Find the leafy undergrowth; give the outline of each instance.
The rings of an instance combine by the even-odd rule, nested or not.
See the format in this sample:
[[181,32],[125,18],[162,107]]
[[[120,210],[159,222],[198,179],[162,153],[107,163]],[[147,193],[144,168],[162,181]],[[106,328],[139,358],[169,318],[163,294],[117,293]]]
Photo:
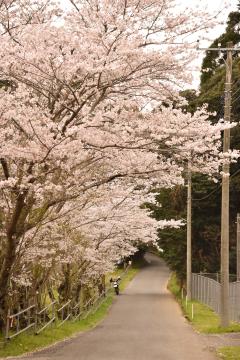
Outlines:
[[[59,328],[54,325],[45,330],[38,335],[34,335],[32,332],[28,332],[21,334],[7,343],[3,343],[3,338],[0,338],[1,345],[0,348],[0,357],[15,356],[41,349],[52,344],[70,337],[77,333],[86,331],[94,327],[106,316],[115,296],[114,296],[113,292],[110,292],[104,301],[94,313],[90,313],[86,318],[75,322],[71,321],[67,321]],[[124,276],[121,282],[120,291],[123,291],[127,285],[134,277],[138,271],[139,267],[138,265],[137,267],[131,268],[128,271]]]
[[[207,306],[197,301],[190,301],[186,302],[185,298],[182,299],[181,290],[175,274],[172,275],[169,281],[168,288],[174,295],[180,304],[183,310],[185,316],[193,325],[199,332],[211,334],[209,333],[223,333],[236,332],[240,332],[240,324],[235,323],[231,323],[231,325],[227,327],[220,327],[220,319],[218,315],[211,309]],[[193,314],[191,313],[193,308]]]

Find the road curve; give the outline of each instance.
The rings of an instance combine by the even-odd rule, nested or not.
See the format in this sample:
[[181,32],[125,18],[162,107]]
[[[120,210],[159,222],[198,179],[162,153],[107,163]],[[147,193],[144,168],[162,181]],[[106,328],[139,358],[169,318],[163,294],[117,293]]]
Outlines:
[[197,334],[187,322],[182,315],[179,307],[172,296],[166,289],[167,281],[169,277],[169,271],[162,260],[151,254],[147,254],[147,258],[149,265],[142,269],[139,273],[129,285],[124,293],[117,298],[105,320],[93,330],[82,334],[66,342],[34,354],[24,358],[36,360],[148,360],[216,360],[216,356],[208,350],[201,336]]

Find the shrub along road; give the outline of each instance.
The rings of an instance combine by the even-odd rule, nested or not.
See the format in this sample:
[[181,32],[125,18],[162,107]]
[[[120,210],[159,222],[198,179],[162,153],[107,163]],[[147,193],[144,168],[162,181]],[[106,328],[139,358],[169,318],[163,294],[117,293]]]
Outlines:
[[169,277],[169,271],[162,260],[151,254],[147,254],[147,258],[149,265],[143,268],[129,285],[124,293],[119,296],[114,303],[106,319],[94,329],[86,333],[81,334],[74,338],[50,348],[24,358],[36,360],[113,360],[212,360],[217,358],[209,349],[201,336],[196,333],[183,317],[180,309],[173,297],[166,289],[167,281]]

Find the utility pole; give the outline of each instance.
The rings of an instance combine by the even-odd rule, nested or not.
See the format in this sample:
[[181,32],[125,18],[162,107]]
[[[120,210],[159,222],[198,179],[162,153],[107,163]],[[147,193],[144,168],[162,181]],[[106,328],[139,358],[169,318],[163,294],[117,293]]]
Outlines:
[[[230,169],[229,162],[227,162],[223,165],[222,186],[222,198],[221,221],[221,324],[224,328],[229,325],[229,173]],[[224,116],[225,121],[231,121],[231,98],[232,76],[232,50],[227,50],[226,71],[225,97]],[[229,151],[230,147],[230,129],[224,130],[223,151],[224,153]],[[232,48],[232,43],[228,43],[228,48]]]
[[240,281],[240,215],[238,212],[237,217],[237,249],[236,253],[237,251],[236,261],[237,277],[237,281]]
[[[221,292],[220,296],[221,312],[221,326],[225,327],[229,325],[229,167],[230,169],[229,162],[223,165],[222,174],[222,198],[221,221]],[[225,97],[224,116],[225,121],[230,122],[231,118],[231,98],[232,76],[232,55],[233,51],[240,51],[240,48],[234,48],[232,42],[228,42],[226,48],[212,48],[202,49],[198,48],[199,50],[210,51],[227,52],[226,69]],[[230,129],[226,129],[224,132],[223,148],[223,152],[228,152],[230,148]]]
[[192,245],[192,241],[191,237],[192,233],[191,227],[192,229],[192,181],[191,164],[191,160],[192,159],[188,160],[188,168],[187,181],[188,179],[187,186],[187,277],[186,275],[187,281],[187,299],[191,301],[192,295]]

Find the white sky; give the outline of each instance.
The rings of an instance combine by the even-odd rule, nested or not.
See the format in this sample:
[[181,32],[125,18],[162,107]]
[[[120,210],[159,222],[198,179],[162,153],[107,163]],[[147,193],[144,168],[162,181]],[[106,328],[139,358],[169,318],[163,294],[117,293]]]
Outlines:
[[219,19],[224,22],[224,25],[221,25],[211,30],[209,34],[212,40],[216,38],[219,34],[220,35],[225,28],[228,15],[231,11],[233,11],[237,10],[237,6],[238,0],[177,0],[185,6],[194,7],[205,8],[209,11],[210,15],[212,13],[213,15],[217,13],[217,12],[221,10],[223,12],[219,15]]
[[[207,35],[210,40],[202,41],[200,43],[200,47],[209,47],[212,41],[224,32],[226,25],[226,21],[230,12],[237,10],[237,5],[239,1],[237,0],[177,0],[185,6],[192,7],[207,8],[210,13],[214,14],[223,9],[222,13],[219,17],[224,24],[218,26],[214,29],[211,29]],[[197,71],[193,71],[193,81],[192,85],[195,89],[198,87],[200,78],[200,73]],[[199,57],[194,66],[201,67],[202,60],[206,53],[199,51]],[[227,8],[223,7],[226,6]]]
[[[210,46],[211,42],[223,32],[226,26],[226,21],[229,13],[237,9],[237,4],[240,0],[175,0],[180,6],[192,8],[207,9],[209,13],[216,14],[221,10],[223,10],[219,18],[224,24],[218,26],[214,29],[210,30],[207,36],[210,40],[205,40],[200,42],[200,47],[206,47]],[[198,70],[193,70],[193,80],[192,87],[197,88],[199,83],[199,74],[200,74]],[[193,65],[194,68],[198,67],[200,70],[201,63],[205,53],[199,51],[198,59]],[[69,0],[59,0],[64,5],[69,4]],[[188,87],[189,89],[189,84]]]

